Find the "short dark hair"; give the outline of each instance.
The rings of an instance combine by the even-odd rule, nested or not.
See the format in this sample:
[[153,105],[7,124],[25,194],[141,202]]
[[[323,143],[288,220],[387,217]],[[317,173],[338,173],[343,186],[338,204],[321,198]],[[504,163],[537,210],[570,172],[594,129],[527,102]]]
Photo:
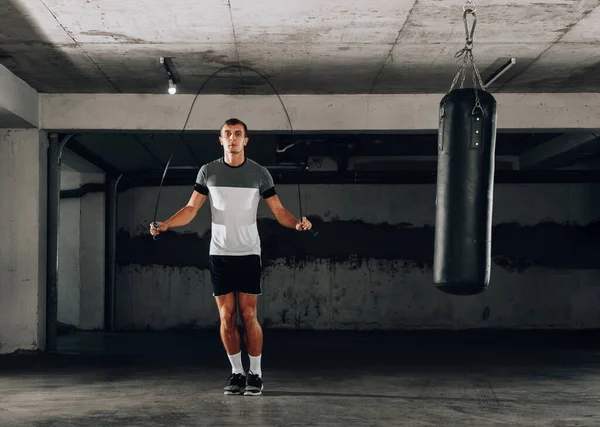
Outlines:
[[230,118],[224,122],[220,129],[221,134],[222,130],[225,125],[230,126],[232,126],[240,124],[243,126],[244,132],[244,136],[246,137],[248,133],[247,127],[245,123],[240,120],[236,118]]

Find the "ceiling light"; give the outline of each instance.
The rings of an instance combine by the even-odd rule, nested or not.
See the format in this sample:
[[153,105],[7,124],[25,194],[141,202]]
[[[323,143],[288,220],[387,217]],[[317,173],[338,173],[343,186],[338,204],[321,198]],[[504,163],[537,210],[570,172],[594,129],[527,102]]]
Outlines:
[[176,93],[176,86],[173,80],[169,79],[169,84],[168,93],[172,95]]
[[167,57],[160,57],[159,60],[160,63],[163,67],[167,75],[168,81],[168,93],[172,95],[176,93],[177,89],[176,85],[180,82],[180,78],[175,66],[171,58]]

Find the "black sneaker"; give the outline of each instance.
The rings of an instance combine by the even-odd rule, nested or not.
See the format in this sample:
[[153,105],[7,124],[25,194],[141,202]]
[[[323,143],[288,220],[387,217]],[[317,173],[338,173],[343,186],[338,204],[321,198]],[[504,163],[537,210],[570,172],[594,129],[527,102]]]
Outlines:
[[248,374],[243,395],[250,396],[261,395],[263,388],[263,383],[262,379],[258,374],[254,374],[250,371]]
[[241,394],[246,384],[246,376],[242,374],[231,374],[227,381],[227,384],[224,388],[224,395],[234,395]]

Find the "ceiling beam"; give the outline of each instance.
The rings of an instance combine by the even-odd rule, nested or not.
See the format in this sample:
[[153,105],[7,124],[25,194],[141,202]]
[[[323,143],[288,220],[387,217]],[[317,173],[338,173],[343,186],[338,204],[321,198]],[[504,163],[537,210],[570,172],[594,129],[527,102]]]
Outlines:
[[[185,123],[188,131],[217,131],[226,118],[236,117],[246,122],[251,131],[290,131],[290,125],[277,96],[239,95],[199,95],[190,114],[195,95],[117,94],[40,94],[41,127],[49,131],[71,132],[76,131],[181,131]],[[393,132],[398,130],[420,132],[437,132],[440,101],[445,94],[400,94],[396,95],[281,95],[289,115],[294,131],[327,132]],[[600,120],[600,93],[502,93],[494,95],[498,105],[497,128],[504,131],[562,132],[585,129],[596,129]]]
[[62,154],[62,163],[74,171],[81,173],[104,173],[104,171],[94,164],[85,159],[72,151],[69,147],[64,147]]
[[100,169],[102,172],[107,173],[113,176],[120,176],[123,172],[115,167],[111,164],[106,161],[101,157],[88,148],[83,144],[79,142],[74,138],[70,139],[65,148],[67,148],[90,164]]
[[39,123],[38,92],[3,66],[0,64],[0,128],[37,128]]
[[[560,166],[566,166],[565,161],[570,159],[574,162],[584,157],[597,153],[600,149],[600,139],[596,137],[594,133],[590,132],[579,132],[577,133],[566,133],[538,146],[526,151],[519,156],[518,161],[519,169],[529,169],[552,168]],[[572,154],[567,156],[568,153]]]

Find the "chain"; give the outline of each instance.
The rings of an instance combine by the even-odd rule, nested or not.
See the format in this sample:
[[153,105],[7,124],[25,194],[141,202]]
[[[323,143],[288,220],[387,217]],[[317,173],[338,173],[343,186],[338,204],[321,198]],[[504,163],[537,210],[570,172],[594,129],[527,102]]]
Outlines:
[[478,69],[473,58],[471,52],[470,57],[473,68],[473,72],[472,76],[476,102],[471,114],[475,114],[475,109],[479,109],[482,115],[484,113],[480,103],[480,101],[477,90],[476,75],[482,90],[485,90],[483,82]]
[[[475,63],[472,52],[473,48],[473,37],[477,21],[477,17],[475,12],[477,7],[475,1],[467,0],[463,8],[463,17],[466,41],[464,47],[455,54],[455,58],[464,57],[458,72],[454,78],[450,87],[450,91],[452,91],[460,79],[460,89],[463,88],[467,73],[467,69],[469,65],[472,69],[472,79],[475,96],[475,105],[473,109],[473,115],[476,109],[480,109],[483,115],[483,112],[477,90],[477,84],[478,82],[482,90],[485,90],[483,82],[478,69]],[[470,31],[467,18],[469,15],[473,15],[473,23]]]

